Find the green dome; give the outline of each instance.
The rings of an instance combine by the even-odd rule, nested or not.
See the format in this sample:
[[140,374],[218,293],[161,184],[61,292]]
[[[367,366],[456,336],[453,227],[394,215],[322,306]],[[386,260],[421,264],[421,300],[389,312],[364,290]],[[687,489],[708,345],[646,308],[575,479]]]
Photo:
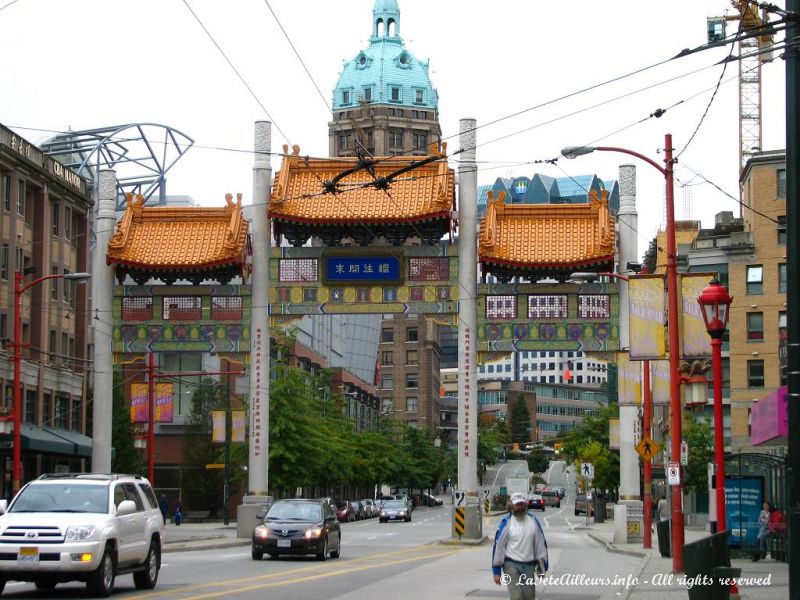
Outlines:
[[428,61],[419,61],[405,48],[400,33],[400,13],[396,0],[376,0],[373,9],[372,33],[369,46],[360,52],[351,61],[346,61],[333,94],[333,110],[339,110],[357,107],[362,100],[375,104],[395,104],[405,107],[436,110],[438,106],[438,94],[430,82]]

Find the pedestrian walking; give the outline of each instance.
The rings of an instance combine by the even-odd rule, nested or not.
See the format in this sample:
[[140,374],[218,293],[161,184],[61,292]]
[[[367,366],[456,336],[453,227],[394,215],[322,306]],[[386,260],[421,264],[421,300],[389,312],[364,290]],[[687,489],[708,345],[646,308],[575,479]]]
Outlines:
[[785,525],[784,517],[777,504],[772,506],[768,522],[768,528],[770,536],[771,555],[773,559],[780,561],[785,561],[785,547],[784,543]]
[[668,521],[670,517],[670,513],[669,506],[665,497],[662,497],[658,502],[657,509],[658,521]]
[[510,513],[501,520],[495,535],[492,556],[492,569],[494,580],[497,585],[505,584],[508,588],[511,600],[535,600],[535,576],[545,574],[549,567],[547,544],[542,528],[535,516],[527,511],[527,500],[522,493],[514,493],[511,497]]
[[182,523],[183,515],[182,505],[180,501],[181,500],[177,500],[174,506],[173,513],[173,518],[176,526],[178,526]]
[[168,516],[169,504],[167,498],[165,494],[161,494],[158,505],[163,518],[165,525],[168,520]]
[[769,531],[768,527],[770,512],[770,505],[768,502],[764,502],[758,518],[758,522],[759,528],[757,536],[757,546],[754,552],[753,562],[766,558],[767,544],[769,537]]

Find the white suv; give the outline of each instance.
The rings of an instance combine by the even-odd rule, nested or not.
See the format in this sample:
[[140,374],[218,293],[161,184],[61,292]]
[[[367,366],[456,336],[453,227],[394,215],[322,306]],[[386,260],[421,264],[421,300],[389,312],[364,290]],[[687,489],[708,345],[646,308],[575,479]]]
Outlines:
[[137,475],[97,474],[46,474],[26,484],[8,506],[5,500],[0,501],[0,593],[8,580],[32,581],[39,590],[52,590],[58,583],[76,580],[85,581],[89,592],[98,597],[106,597],[112,593],[116,576],[132,572],[136,588],[151,589],[157,584],[164,538],[164,521],[149,480]]

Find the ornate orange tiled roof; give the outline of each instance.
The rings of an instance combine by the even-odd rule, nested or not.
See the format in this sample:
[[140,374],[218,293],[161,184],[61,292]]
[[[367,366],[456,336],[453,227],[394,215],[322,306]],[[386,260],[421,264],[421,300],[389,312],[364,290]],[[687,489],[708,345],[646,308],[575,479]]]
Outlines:
[[490,195],[488,207],[480,225],[479,252],[479,262],[523,268],[567,268],[597,264],[613,261],[615,250],[615,236],[614,221],[608,209],[607,192],[603,190],[601,199],[594,190],[590,195],[590,203],[576,204],[520,204],[506,205],[503,192],[496,199]]
[[139,194],[134,200],[129,193],[127,207],[108,246],[107,263],[121,265],[134,269],[154,271],[165,270],[205,270],[224,266],[245,265],[248,222],[242,215],[240,194],[234,202],[230,194],[226,194],[226,207],[177,207],[145,206],[143,197]]
[[[336,192],[325,192],[326,182],[333,182],[338,175],[356,166],[357,158],[312,159],[299,156],[299,148],[294,145],[293,154],[285,156],[281,167],[274,180],[268,214],[273,219],[310,225],[321,224],[393,223],[426,220],[434,218],[449,218],[455,202],[455,173],[447,164],[444,152],[431,155],[442,158],[393,177],[386,191],[370,184],[388,176],[416,161],[429,157],[408,156],[374,158],[373,174],[363,168],[347,175],[336,182]],[[285,155],[289,148],[284,147]]]

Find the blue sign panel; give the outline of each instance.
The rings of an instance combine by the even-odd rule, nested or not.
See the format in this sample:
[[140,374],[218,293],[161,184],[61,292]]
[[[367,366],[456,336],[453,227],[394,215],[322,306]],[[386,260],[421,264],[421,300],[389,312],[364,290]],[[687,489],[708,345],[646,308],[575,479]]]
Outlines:
[[374,255],[370,256],[324,256],[324,276],[328,283],[353,284],[382,283],[392,283],[397,284],[401,283],[402,277],[401,269],[402,257],[393,255]]
[[748,547],[757,546],[758,518],[763,502],[763,479],[759,477],[745,477],[726,477],[725,486],[726,525],[731,534],[728,539],[729,545]]

